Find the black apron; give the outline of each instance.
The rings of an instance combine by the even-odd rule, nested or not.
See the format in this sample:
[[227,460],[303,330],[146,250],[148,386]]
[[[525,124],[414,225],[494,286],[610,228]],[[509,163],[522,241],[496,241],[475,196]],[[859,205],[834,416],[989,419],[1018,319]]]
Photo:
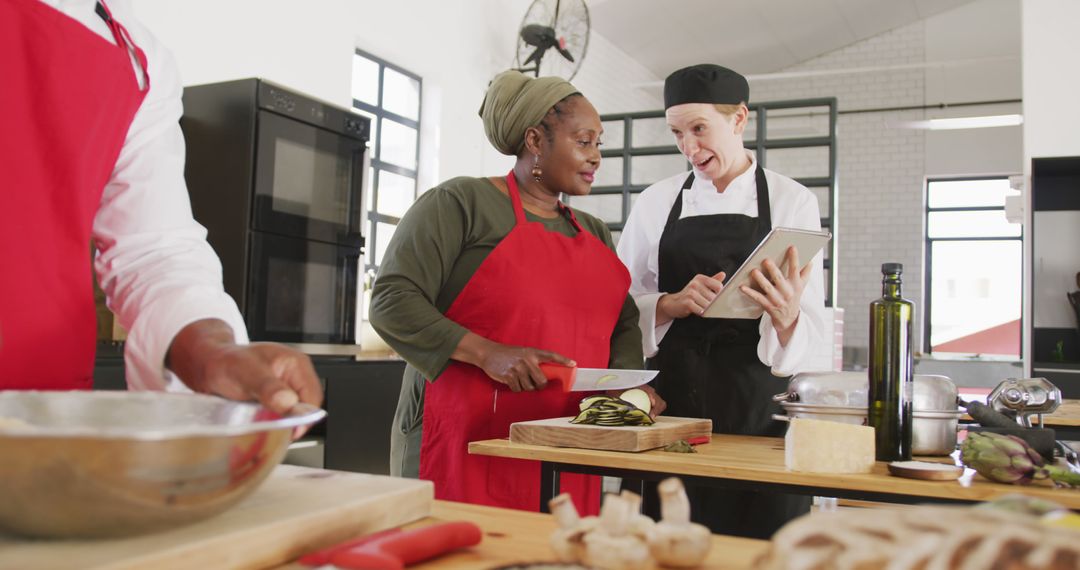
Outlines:
[[[770,436],[784,436],[786,424],[773,419],[772,415],[784,412],[771,396],[787,390],[788,379],[773,375],[757,356],[760,319],[714,319],[692,315],[674,321],[660,343],[657,355],[648,361],[648,368],[660,371],[653,385],[668,404],[666,415],[712,419],[714,433]],[[758,218],[737,214],[702,215],[681,219],[683,192],[691,187],[695,174],[689,175],[672,207],[659,243],[658,267],[659,291],[665,293],[679,293],[696,274],[713,275],[721,271],[731,277],[772,227],[768,187],[763,168],[756,168]],[[809,511],[811,499],[804,496],[729,490],[710,487],[689,487],[692,520],[707,525],[714,533],[767,539],[787,521]]]

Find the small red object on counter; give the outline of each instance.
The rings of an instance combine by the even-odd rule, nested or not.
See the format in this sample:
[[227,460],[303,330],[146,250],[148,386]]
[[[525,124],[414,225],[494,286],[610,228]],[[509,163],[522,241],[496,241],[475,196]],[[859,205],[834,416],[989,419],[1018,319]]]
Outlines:
[[[427,560],[457,549],[475,545],[482,541],[482,531],[475,523],[463,521],[436,524],[406,531],[387,531],[330,548],[305,556],[324,564],[331,564],[339,568],[354,570],[400,570],[408,565]],[[316,557],[325,553],[330,555],[326,558]]]
[[355,548],[390,535],[402,532],[400,528],[394,528],[379,532],[346,541],[306,555],[300,558],[298,562],[305,565],[315,567],[329,564],[333,556],[339,552]]
[[688,444],[693,445],[703,444],[710,443],[711,439],[711,436],[697,436],[699,437],[694,437],[686,440]]

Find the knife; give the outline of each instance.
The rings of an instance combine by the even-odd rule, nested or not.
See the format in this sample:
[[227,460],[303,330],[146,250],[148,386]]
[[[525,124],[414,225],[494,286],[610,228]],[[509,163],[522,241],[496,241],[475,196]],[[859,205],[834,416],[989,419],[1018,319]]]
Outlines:
[[539,366],[549,380],[558,382],[564,391],[592,391],[623,390],[640,386],[654,379],[659,371],[650,370],[606,369],[569,367],[551,363],[543,363]]

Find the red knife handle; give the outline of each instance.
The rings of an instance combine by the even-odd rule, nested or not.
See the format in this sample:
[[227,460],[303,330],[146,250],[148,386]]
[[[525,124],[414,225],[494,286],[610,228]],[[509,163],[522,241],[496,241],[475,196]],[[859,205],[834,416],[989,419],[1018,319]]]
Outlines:
[[426,560],[454,550],[478,544],[482,538],[481,529],[474,523],[463,521],[438,524],[392,534],[350,549],[338,552],[331,557],[330,563],[340,568],[355,570],[401,570],[407,565]]
[[548,362],[539,364],[541,370],[549,381],[555,381],[559,382],[563,392],[570,392],[573,384],[576,373],[576,368]]
[[402,532],[399,527],[390,529],[346,541],[314,552],[308,554],[300,558],[298,562],[305,565],[314,567],[321,566],[328,564],[334,555],[340,552],[363,545],[376,540],[379,540],[388,535]]

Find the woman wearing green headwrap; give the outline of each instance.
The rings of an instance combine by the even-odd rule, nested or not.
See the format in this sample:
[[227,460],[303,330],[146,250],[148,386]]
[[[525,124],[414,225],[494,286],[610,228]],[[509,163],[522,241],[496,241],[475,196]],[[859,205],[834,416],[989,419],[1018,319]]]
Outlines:
[[[613,251],[609,230],[598,218],[562,205],[559,194],[588,195],[600,161],[601,122],[595,109],[570,83],[556,78],[529,78],[517,72],[504,72],[491,82],[480,111],[488,139],[500,152],[517,157],[513,170],[505,177],[456,177],[423,194],[405,215],[387,249],[372,295],[371,322],[377,332],[408,361],[392,434],[392,473],[434,480],[437,498],[534,510],[540,503],[539,466],[536,462],[467,455],[468,441],[507,437],[511,422],[575,414],[581,394],[567,393],[548,383],[539,365],[544,362],[587,367],[641,368],[643,363],[636,306],[628,296],[629,276]],[[564,486],[583,510],[598,505],[599,485],[595,478],[563,476]]]

